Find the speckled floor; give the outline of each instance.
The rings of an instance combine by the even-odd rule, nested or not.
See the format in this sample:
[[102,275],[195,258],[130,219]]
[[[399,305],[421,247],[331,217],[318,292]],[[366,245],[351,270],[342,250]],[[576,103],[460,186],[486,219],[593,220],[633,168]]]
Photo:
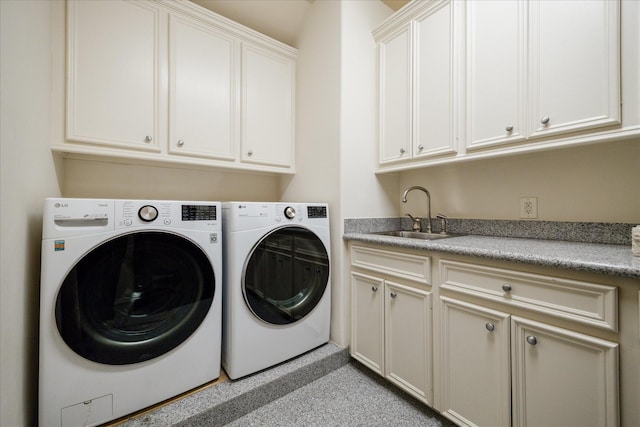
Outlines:
[[289,427],[300,426],[412,426],[454,426],[449,421],[432,411],[428,407],[390,385],[385,381],[354,361],[226,425],[230,427],[269,426]]
[[392,385],[351,358],[347,349],[328,343],[300,356],[273,367],[238,380],[220,382],[116,421],[109,426],[128,427],[198,427],[245,426],[281,427],[338,426],[342,427],[363,426],[447,426],[453,425],[428,407]]

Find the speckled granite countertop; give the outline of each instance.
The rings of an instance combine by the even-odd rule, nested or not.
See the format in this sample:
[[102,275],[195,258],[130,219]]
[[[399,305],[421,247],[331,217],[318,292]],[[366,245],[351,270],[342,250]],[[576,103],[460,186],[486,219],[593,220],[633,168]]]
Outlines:
[[498,237],[471,235],[434,240],[422,240],[355,232],[344,234],[343,239],[351,241],[356,241],[412,249],[418,249],[516,262],[581,271],[640,279],[640,258],[632,255],[631,246],[623,245],[571,242],[522,238]]

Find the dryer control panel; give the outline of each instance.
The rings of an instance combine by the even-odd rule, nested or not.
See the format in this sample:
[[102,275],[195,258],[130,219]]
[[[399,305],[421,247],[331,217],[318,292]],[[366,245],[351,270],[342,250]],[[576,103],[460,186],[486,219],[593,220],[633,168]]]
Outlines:
[[260,202],[223,202],[222,206],[224,219],[223,227],[230,231],[250,230],[274,226],[283,226],[291,224],[309,225],[329,227],[328,204],[324,203]]

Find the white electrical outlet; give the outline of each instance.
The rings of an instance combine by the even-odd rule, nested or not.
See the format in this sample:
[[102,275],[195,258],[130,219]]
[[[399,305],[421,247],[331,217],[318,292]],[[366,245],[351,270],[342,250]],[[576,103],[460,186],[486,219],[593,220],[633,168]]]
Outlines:
[[537,218],[538,214],[537,205],[537,197],[521,197],[520,200],[520,218],[531,219]]

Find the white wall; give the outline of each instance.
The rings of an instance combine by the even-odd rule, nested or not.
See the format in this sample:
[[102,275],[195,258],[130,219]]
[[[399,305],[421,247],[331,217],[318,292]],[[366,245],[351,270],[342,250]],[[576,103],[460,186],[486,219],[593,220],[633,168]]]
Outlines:
[[297,144],[296,165],[298,173],[294,177],[282,179],[282,200],[328,202],[330,206],[332,274],[332,316],[331,339],[341,345],[349,345],[349,280],[345,264],[346,246],[342,239],[344,217],[393,216],[398,208],[389,201],[388,193],[395,192],[398,185],[396,179],[388,177],[378,181],[373,172],[375,166],[376,100],[375,65],[376,51],[371,31],[393,12],[380,2],[360,1],[345,1],[339,2],[315,1],[307,14],[301,33],[296,41],[299,51],[297,66]]
[[[399,195],[404,188],[414,185],[422,185],[430,191],[432,200],[432,216],[439,212],[453,218],[496,219],[519,220],[519,198],[529,196],[538,197],[538,220],[559,221],[640,223],[640,138],[633,141],[620,141],[511,157],[476,161],[400,173]],[[424,194],[412,192],[406,205],[399,203],[401,212],[423,216],[427,213]]]
[[297,40],[298,52],[296,75],[296,176],[282,178],[282,199],[288,201],[318,201],[330,203],[330,208],[338,208],[340,173],[339,169],[340,119],[339,103],[340,99],[340,71],[339,67],[340,53],[340,2],[317,1],[313,3],[306,16],[302,30]]
[[210,170],[186,169],[133,164],[111,163],[102,161],[67,159],[64,165],[64,177],[63,196],[68,197],[151,199],[170,200],[202,200],[223,201],[240,200],[273,201],[279,200],[279,177],[275,175],[266,175]]
[[393,12],[381,2],[366,2],[353,0],[343,2],[342,13],[341,86],[341,147],[341,197],[343,218],[382,217],[397,216],[397,204],[399,197],[397,193],[398,175],[375,176],[374,171],[377,160],[377,113],[377,53],[372,31]]
[[0,6],[0,202],[1,210],[0,229],[0,425],[15,427],[36,425],[37,398],[38,324],[42,206],[44,197],[60,195],[55,165],[48,144],[50,132],[51,56],[51,1],[24,1],[2,0]]

